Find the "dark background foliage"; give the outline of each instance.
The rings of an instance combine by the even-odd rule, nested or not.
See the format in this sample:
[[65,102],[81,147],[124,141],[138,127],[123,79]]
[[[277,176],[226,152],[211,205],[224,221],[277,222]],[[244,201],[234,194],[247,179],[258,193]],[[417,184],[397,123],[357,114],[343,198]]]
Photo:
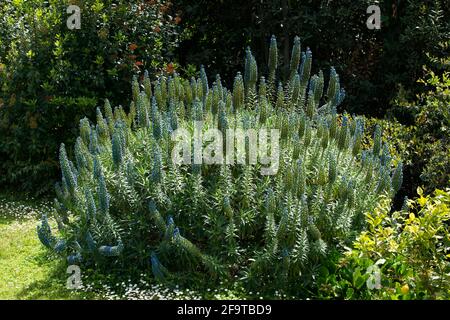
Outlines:
[[[211,78],[217,73],[230,85],[237,70],[242,70],[245,46],[250,46],[261,66],[267,64],[269,40],[272,34],[276,35],[280,46],[280,63],[287,69],[290,46],[295,36],[299,35],[302,40],[302,51],[310,47],[314,56],[314,70],[323,69],[326,75],[331,65],[336,67],[348,95],[339,110],[380,119],[387,118],[391,121],[379,121],[380,126],[387,128],[385,138],[401,148],[399,156],[405,162],[404,175],[404,184],[396,202],[400,207],[404,196],[415,197],[417,187],[426,185],[425,189],[430,192],[439,187],[444,187],[449,184],[446,166],[449,155],[444,147],[450,136],[449,128],[443,116],[436,116],[441,120],[436,122],[430,116],[438,107],[432,107],[439,99],[441,108],[447,108],[448,92],[439,94],[440,98],[436,99],[436,85],[418,83],[418,79],[427,78],[431,70],[439,74],[450,68],[448,64],[439,67],[430,61],[430,56],[442,58],[450,54],[449,45],[443,45],[450,37],[450,6],[448,1],[387,0],[383,1],[359,0],[324,1],[255,0],[245,1],[193,1],[176,0],[173,5],[181,19],[182,35],[183,39],[178,50],[181,65],[196,65],[205,64]],[[382,18],[380,30],[369,30],[365,24],[369,16],[366,12],[367,7],[373,4],[380,5]],[[427,97],[435,103],[424,103]],[[421,130],[428,130],[426,135],[421,135]],[[424,70],[423,65],[428,65],[430,69]],[[432,130],[441,132],[433,135]]]
[[[294,36],[298,35],[302,38],[303,48],[310,47],[314,55],[315,68],[327,70],[332,63],[341,75],[344,86],[349,94],[342,107],[346,111],[382,117],[390,107],[392,101],[401,85],[407,92],[415,92],[420,89],[415,82],[422,74],[422,66],[425,62],[427,51],[438,55],[440,48],[439,43],[450,37],[450,7],[447,1],[382,1],[360,0],[323,1],[255,0],[244,1],[232,0],[205,0],[195,1],[175,0],[174,8],[180,16],[184,39],[180,46],[178,55],[182,65],[196,65],[205,64],[211,76],[219,72],[229,85],[238,69],[242,70],[245,45],[249,45],[256,54],[260,64],[266,63],[270,35],[275,34],[281,44],[281,63],[285,65]],[[381,30],[369,30],[365,24],[369,15],[365,12],[368,6],[377,3],[381,6],[382,24]]]

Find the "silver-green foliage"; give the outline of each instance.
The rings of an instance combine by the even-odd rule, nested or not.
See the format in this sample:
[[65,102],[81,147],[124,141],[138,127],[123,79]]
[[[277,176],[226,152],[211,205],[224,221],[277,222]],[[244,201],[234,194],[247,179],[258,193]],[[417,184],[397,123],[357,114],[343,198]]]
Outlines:
[[[108,101],[105,105],[106,120],[98,109],[96,127],[83,118],[80,125],[81,136],[75,146],[76,167],[68,158],[63,144],[60,153],[62,182],[57,185],[57,217],[62,243],[52,233],[46,219],[38,230],[43,244],[66,256],[70,263],[118,262],[122,265],[153,273],[158,282],[178,274],[191,273],[202,279],[234,279],[235,275],[261,288],[298,286],[310,281],[327,255],[348,244],[364,226],[364,213],[373,208],[382,194],[394,195],[401,183],[401,166],[392,170],[390,157],[377,129],[372,150],[361,151],[364,122],[335,114],[344,96],[336,71],[332,68],[327,89],[324,89],[324,77],[321,71],[311,77],[311,51],[300,53],[300,41],[297,37],[291,61],[290,81],[284,85],[276,83],[277,63],[276,39],[271,39],[268,82],[262,76],[257,84],[258,72],[252,52],[247,48],[244,78],[238,73],[231,92],[222,86],[219,76],[210,87],[203,66],[199,78],[187,81],[175,75],[168,78],[161,76],[152,85],[146,73],[143,83],[133,80],[133,102],[128,115],[119,107],[113,113]],[[171,152],[174,145],[170,135],[176,128],[184,128],[192,132],[194,120],[203,120],[205,128],[275,128],[280,130],[280,168],[275,176],[260,175],[260,165],[176,165],[171,161]]]

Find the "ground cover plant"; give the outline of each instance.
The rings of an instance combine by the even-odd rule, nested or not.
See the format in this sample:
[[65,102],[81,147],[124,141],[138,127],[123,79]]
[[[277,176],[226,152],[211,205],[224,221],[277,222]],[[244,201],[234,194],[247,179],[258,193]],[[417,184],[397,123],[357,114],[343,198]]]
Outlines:
[[[203,67],[198,79],[185,80],[178,76],[162,77],[152,84],[147,73],[141,83],[136,78],[132,84],[132,101],[129,114],[120,107],[112,108],[107,100],[103,110],[97,109],[96,123],[83,119],[80,123],[80,135],[75,144],[73,162],[68,158],[66,146],[62,144],[60,150],[62,181],[56,185],[57,196],[55,200],[57,231],[49,225],[49,217],[44,216],[38,228],[38,236],[45,246],[71,263],[94,269],[100,273],[152,273],[156,282],[205,287],[221,282],[270,295],[280,291],[304,297],[316,285],[314,279],[324,270],[327,260],[345,249],[366,226],[365,213],[375,208],[381,197],[393,197],[402,184],[402,163],[393,163],[387,144],[382,141],[380,128],[376,127],[372,147],[366,151],[361,148],[365,125],[362,119],[338,115],[336,111],[346,93],[340,86],[338,73],[331,67],[326,86],[322,70],[313,75],[312,54],[308,47],[302,52],[300,38],[295,39],[290,59],[290,76],[284,84],[279,82],[277,42],[272,36],[268,62],[268,73],[261,77],[255,58],[248,47],[246,52],[244,73],[236,76],[232,90],[224,88],[219,75],[211,85]],[[276,129],[280,136],[270,136],[272,150],[268,153],[257,154],[257,162],[251,164],[253,139],[244,135],[240,141],[229,136],[211,138],[216,144],[201,143],[200,147],[213,158],[221,154],[226,157],[235,154],[244,162],[230,165],[191,162],[191,144],[196,148],[194,139],[182,145],[189,150],[187,164],[174,161],[182,156],[173,149],[180,144],[174,137],[195,135],[197,122],[203,123],[198,132],[205,134],[214,127],[222,135],[230,130]],[[276,169],[265,173],[266,166],[274,164]],[[229,150],[226,146],[231,141],[234,145]]]

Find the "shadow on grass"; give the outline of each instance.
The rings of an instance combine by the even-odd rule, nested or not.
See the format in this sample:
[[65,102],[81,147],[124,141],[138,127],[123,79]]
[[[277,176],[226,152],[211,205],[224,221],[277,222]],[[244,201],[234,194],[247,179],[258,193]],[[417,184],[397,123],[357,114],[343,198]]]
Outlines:
[[67,265],[64,261],[54,255],[47,253],[42,253],[33,258],[39,267],[51,264],[49,270],[44,279],[35,281],[28,285],[19,292],[17,294],[17,299],[24,300],[70,300],[93,299],[92,295],[85,292],[67,289],[66,284],[67,280],[70,275],[66,273]]
[[[0,216],[0,225],[7,225],[12,223],[16,221],[21,221],[21,219],[20,219],[18,219],[13,216]],[[27,219],[22,219],[23,220],[25,221]]]

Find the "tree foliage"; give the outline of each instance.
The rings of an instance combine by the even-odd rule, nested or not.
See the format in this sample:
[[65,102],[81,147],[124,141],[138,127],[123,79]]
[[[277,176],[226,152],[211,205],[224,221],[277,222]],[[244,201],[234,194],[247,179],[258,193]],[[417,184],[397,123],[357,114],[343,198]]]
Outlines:
[[0,165],[2,175],[0,182],[24,190],[39,193],[46,192],[57,176],[57,153],[59,142],[64,141],[72,146],[78,121],[85,116],[92,117],[95,113],[95,107],[101,103],[101,99],[108,98],[115,103],[124,104],[129,98],[128,85],[134,75],[141,75],[141,69],[145,68],[155,73],[165,69],[166,63],[172,59],[177,39],[176,22],[168,13],[170,2],[162,0],[149,2],[139,0],[127,1],[97,0],[71,1],[81,8],[81,29],[70,30],[66,24],[70,15],[66,12],[70,1],[62,0],[40,1],[36,0],[20,1],[5,0],[0,3],[0,134],[2,138],[0,145],[0,158],[5,159]]

